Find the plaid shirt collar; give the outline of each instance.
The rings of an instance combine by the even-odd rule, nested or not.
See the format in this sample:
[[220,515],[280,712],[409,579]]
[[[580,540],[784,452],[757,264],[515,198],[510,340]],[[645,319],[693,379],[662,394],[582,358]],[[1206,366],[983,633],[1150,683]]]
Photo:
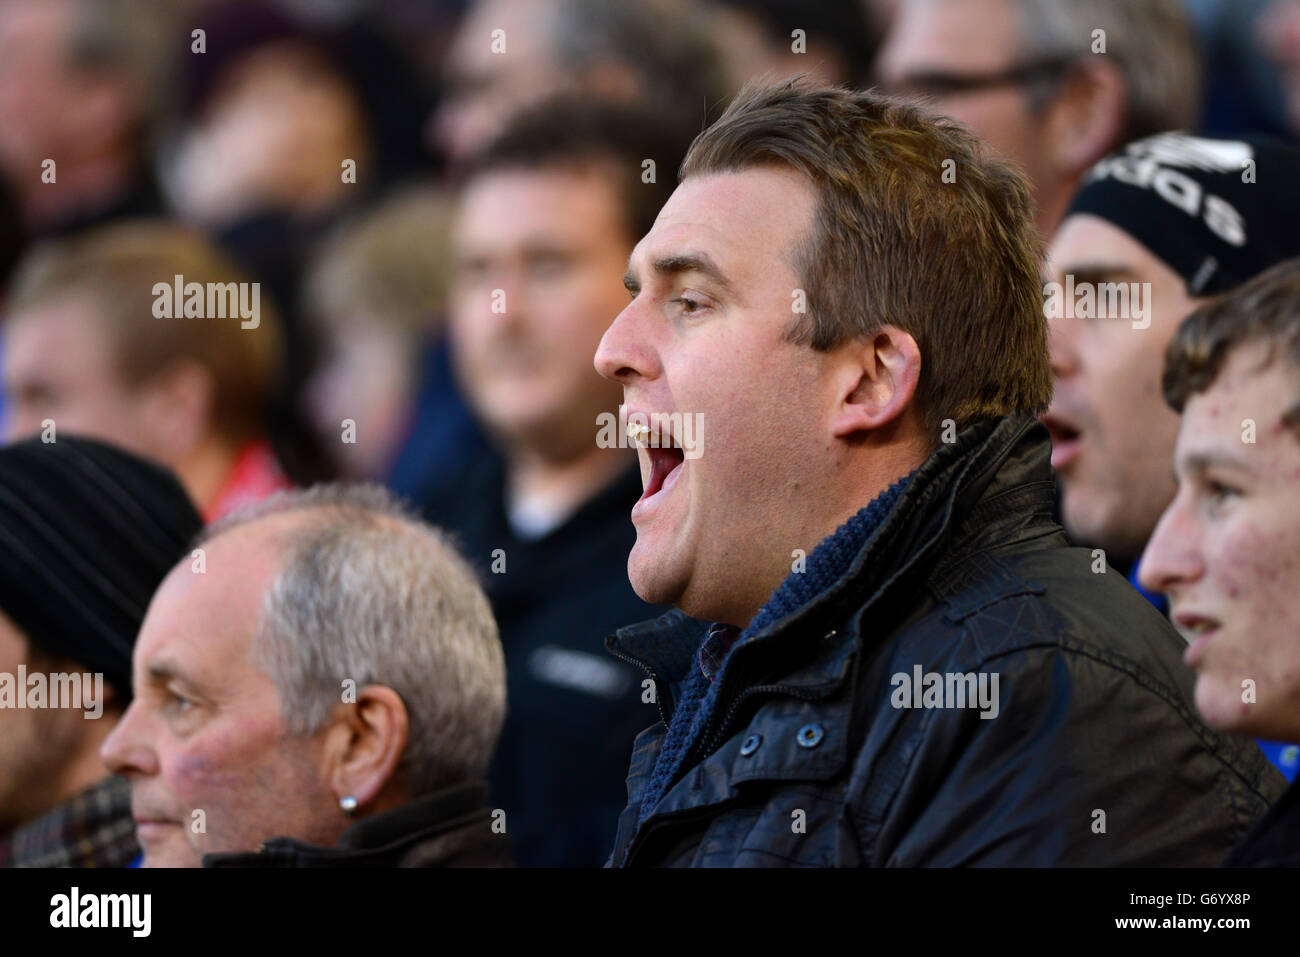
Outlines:
[[130,806],[130,784],[120,776],[111,776],[7,835],[0,836],[0,867],[126,867],[139,853]]

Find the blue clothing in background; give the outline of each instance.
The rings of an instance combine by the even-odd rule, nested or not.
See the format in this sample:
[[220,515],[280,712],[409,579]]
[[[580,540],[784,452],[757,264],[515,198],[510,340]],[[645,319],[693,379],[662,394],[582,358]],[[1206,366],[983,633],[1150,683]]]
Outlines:
[[1164,615],[1168,617],[1169,612],[1168,601],[1162,594],[1150,592],[1140,585],[1138,579],[1138,573],[1141,564],[1140,560],[1134,563],[1128,575],[1128,581],[1136,590]]
[[443,338],[429,343],[426,348],[408,437],[401,447],[387,482],[392,491],[418,504],[488,451],[488,445],[457,389],[452,373],[447,341]]
[[1259,738],[1258,743],[1268,758],[1288,780],[1294,782],[1297,776],[1297,771],[1300,767],[1300,745],[1283,742],[1267,741]]

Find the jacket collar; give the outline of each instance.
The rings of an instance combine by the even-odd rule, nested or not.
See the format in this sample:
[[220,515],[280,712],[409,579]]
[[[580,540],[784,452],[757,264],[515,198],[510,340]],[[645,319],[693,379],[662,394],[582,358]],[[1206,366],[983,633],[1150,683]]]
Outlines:
[[256,851],[204,855],[204,867],[329,867],[396,866],[409,850],[421,843],[479,823],[486,831],[488,815],[486,807],[488,788],[484,782],[474,781],[442,790],[357,822],[344,832],[335,848],[316,845],[285,837],[273,838]]
[[[954,563],[955,555],[947,554],[942,562],[933,560],[944,540],[960,540],[977,523],[968,521],[980,501],[1012,492],[1028,478],[1043,478],[1048,485],[1036,495],[1049,498],[1051,477],[1045,428],[1032,416],[1021,414],[977,421],[934,451],[916,471],[897,502],[862,545],[849,568],[840,579],[807,604],[756,632],[749,644],[765,643],[794,624],[830,628],[851,611],[869,605],[918,568],[942,569]],[[656,680],[661,714],[667,725],[679,690],[677,686],[687,676],[708,626],[676,610],[655,620],[626,627],[607,639],[606,646],[613,654],[647,669]],[[811,670],[796,671],[782,678],[783,688],[794,682],[820,683],[828,677],[820,662]],[[999,473],[1012,456],[1016,466]]]

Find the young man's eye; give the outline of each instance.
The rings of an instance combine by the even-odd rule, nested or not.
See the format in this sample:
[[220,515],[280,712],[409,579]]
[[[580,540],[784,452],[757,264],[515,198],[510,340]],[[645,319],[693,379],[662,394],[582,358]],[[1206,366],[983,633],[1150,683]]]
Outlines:
[[1210,480],[1206,484],[1206,496],[1213,503],[1218,504],[1223,502],[1230,498],[1239,494],[1239,490],[1233,487],[1218,481]]
[[682,313],[686,315],[695,315],[701,312],[706,308],[706,304],[702,300],[690,295],[682,295],[670,301],[677,305]]

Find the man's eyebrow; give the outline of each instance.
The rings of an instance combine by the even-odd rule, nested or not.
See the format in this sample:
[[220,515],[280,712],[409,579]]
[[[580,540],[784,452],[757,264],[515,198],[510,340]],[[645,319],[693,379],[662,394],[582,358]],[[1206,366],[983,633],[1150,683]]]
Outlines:
[[1139,274],[1130,266],[1120,263],[1092,262],[1081,262],[1062,270],[1060,274],[1063,278],[1068,275],[1074,277],[1076,282],[1093,282],[1118,279],[1141,280]]
[[194,684],[184,674],[178,664],[170,660],[164,660],[151,663],[146,670],[147,675],[152,682],[163,684],[171,680],[179,680],[187,684]]
[[1254,470],[1249,459],[1245,459],[1220,451],[1205,451],[1192,453],[1183,458],[1181,463],[1183,472],[1187,474],[1204,472],[1213,468],[1225,468],[1253,475]]
[[[696,272],[708,278],[718,285],[722,291],[731,291],[732,285],[715,261],[704,252],[687,252],[659,257],[651,262],[651,270],[659,275],[668,276],[691,272]],[[640,283],[630,263],[623,280],[626,288],[634,294],[639,291]]]

